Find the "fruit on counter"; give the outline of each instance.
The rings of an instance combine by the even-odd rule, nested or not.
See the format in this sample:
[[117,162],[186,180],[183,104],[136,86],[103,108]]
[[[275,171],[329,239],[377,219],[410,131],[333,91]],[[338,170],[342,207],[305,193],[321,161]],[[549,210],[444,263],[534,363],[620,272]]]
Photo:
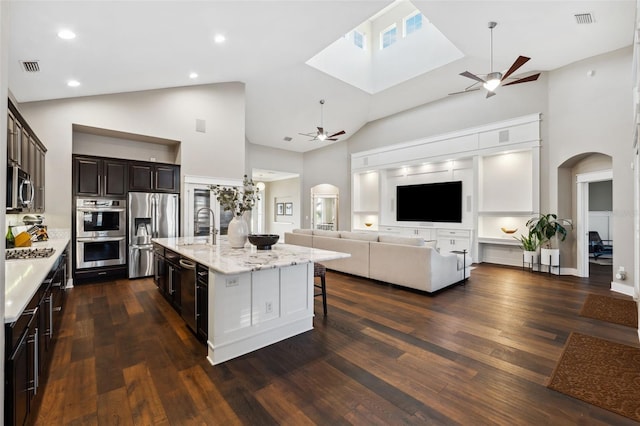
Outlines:
[[26,232],[22,232],[16,236],[15,239],[15,247],[27,247],[31,246],[31,235]]

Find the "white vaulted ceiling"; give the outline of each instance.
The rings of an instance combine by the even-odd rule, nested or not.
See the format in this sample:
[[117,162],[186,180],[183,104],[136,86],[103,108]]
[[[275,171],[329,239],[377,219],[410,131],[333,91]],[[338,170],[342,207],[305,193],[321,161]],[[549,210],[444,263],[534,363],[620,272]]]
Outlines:
[[[479,74],[487,73],[489,66],[489,42],[488,21],[498,21],[494,33],[494,69],[505,71],[519,54],[533,58],[516,74],[551,70],[585,58],[632,45],[634,36],[635,0],[569,1],[412,1],[414,5],[464,54],[463,58],[372,94],[328,75],[306,64],[315,55],[393,2],[389,0],[209,1],[40,1],[22,0],[9,2],[10,40],[9,88],[18,102],[25,102],[221,82],[240,81],[246,83],[246,136],[253,143],[302,152],[324,145],[297,134],[313,131],[320,121],[319,99],[325,99],[324,124],[329,131],[345,129],[343,141],[366,123],[444,97],[472,83],[457,74],[466,70]],[[31,73],[23,71],[20,61],[38,60],[41,72]],[[65,41],[55,35],[61,28],[69,28],[78,35],[74,40]],[[576,24],[576,13],[592,13],[594,24]],[[216,34],[226,35],[226,42],[218,44],[212,40]],[[65,84],[71,78],[82,84],[72,89]],[[189,79],[189,72],[198,72],[198,79]],[[484,96],[480,91],[460,96]]]

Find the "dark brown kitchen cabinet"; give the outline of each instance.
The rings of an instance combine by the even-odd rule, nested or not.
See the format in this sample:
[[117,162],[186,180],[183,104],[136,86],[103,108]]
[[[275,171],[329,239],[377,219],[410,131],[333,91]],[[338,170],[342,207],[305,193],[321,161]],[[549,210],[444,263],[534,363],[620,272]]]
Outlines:
[[80,156],[74,156],[73,161],[73,171],[74,195],[85,196],[125,197],[127,193],[127,162],[123,160],[109,159],[96,157]]
[[29,175],[29,180],[33,183],[34,193],[33,203],[28,206],[21,209],[22,213],[31,212],[44,212],[45,204],[45,161],[47,149],[38,138],[18,111],[10,100],[8,104],[7,137],[7,155],[8,165],[17,166]]
[[41,325],[43,318],[43,314],[41,310],[41,305],[44,295],[44,291],[41,287],[33,297],[19,318],[13,323],[5,324],[5,425],[22,425],[27,423],[30,413],[35,410],[35,398],[40,390],[39,385],[40,376],[42,369],[41,362],[43,350],[42,345],[42,332]]
[[68,246],[57,260],[47,276],[16,321],[5,324],[5,376],[4,425],[21,425],[33,423],[33,414],[40,401],[39,396],[41,395],[56,340],[58,327],[61,321],[67,275]]
[[7,160],[10,165],[22,166],[22,135],[23,133],[21,124],[9,110],[7,122]]
[[167,290],[167,277],[165,252],[163,247],[157,244],[153,244],[154,250],[154,281],[156,285],[162,294],[166,296]]
[[181,281],[182,269],[179,262],[180,258],[179,254],[165,248],[165,257],[166,261],[165,274],[165,279],[166,287],[165,298],[171,303],[178,313],[181,313]]
[[197,263],[196,270],[196,307],[197,329],[197,337],[202,341],[206,341],[208,334],[208,278],[209,272],[207,267]]
[[157,192],[179,193],[180,169],[178,165],[141,162],[129,162],[129,191]]

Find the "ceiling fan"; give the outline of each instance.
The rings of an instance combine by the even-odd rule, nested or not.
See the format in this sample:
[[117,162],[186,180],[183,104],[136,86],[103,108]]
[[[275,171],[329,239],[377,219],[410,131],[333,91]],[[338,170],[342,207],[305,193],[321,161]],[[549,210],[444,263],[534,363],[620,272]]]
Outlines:
[[323,106],[326,100],[322,99],[319,101],[321,110],[321,115],[320,126],[318,127],[316,132],[308,133],[298,133],[301,135],[311,137],[310,141],[320,140],[321,141],[336,141],[339,139],[336,137],[345,134],[344,130],[330,134],[324,129],[323,124]]
[[[460,75],[476,81],[472,85],[459,92],[450,93],[450,95],[464,93],[481,89],[478,87],[473,87],[481,83],[483,87],[487,90],[486,98],[493,96],[497,87],[529,82],[537,80],[541,73],[537,73],[526,77],[516,79],[510,76],[532,58],[523,56],[519,56],[504,74],[493,70],[493,29],[498,24],[492,21],[487,24],[490,31],[490,72],[486,74],[484,79],[468,71],[460,73]],[[510,79],[514,81],[507,81]]]

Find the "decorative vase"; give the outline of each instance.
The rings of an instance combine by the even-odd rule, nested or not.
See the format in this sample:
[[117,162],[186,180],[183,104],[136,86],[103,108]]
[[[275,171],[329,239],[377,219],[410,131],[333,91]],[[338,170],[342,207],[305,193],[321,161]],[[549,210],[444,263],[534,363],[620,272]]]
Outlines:
[[247,222],[240,216],[234,216],[230,222],[229,222],[227,234],[229,244],[233,248],[244,248],[249,232],[249,228]]

